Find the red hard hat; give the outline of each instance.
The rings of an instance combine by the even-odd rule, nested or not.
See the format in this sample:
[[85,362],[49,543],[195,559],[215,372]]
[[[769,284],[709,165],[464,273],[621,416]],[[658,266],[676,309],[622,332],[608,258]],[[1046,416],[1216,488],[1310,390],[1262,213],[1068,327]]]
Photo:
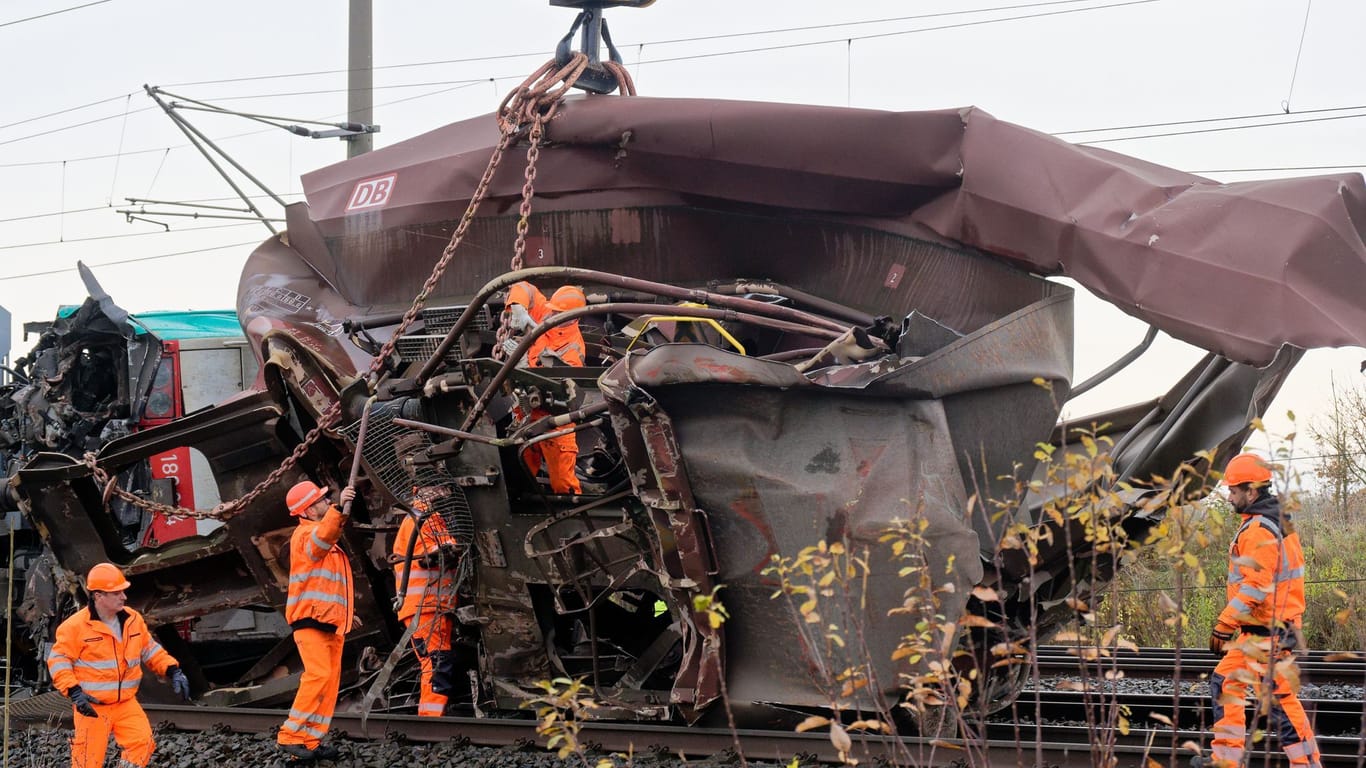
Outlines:
[[131,585],[121,570],[112,563],[99,563],[92,568],[87,575],[86,584],[87,591],[112,592],[118,592],[126,589]]
[[296,516],[302,516],[309,507],[326,496],[326,491],[311,481],[302,481],[291,487],[287,493],[286,500],[290,514]]
[[572,285],[565,285],[556,290],[549,301],[556,311],[566,311],[583,307],[587,304],[585,295],[581,289]]
[[1251,453],[1242,453],[1232,458],[1225,468],[1222,481],[1224,485],[1233,486],[1249,483],[1269,483],[1272,478],[1272,469],[1265,459]]

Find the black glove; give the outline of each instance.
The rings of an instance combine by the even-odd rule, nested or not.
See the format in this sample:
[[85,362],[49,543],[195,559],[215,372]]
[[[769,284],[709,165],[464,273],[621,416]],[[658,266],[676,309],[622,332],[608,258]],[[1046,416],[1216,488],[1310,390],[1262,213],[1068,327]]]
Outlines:
[[1233,632],[1221,631],[1216,628],[1211,633],[1209,640],[1209,649],[1212,653],[1217,654],[1223,653],[1225,644],[1233,639]]
[[82,689],[78,684],[67,691],[67,695],[72,702],[77,712],[87,717],[97,717],[97,713],[94,707],[96,700]]
[[190,684],[186,676],[178,666],[171,666],[167,671],[173,693],[178,696],[184,701],[188,702],[191,698]]

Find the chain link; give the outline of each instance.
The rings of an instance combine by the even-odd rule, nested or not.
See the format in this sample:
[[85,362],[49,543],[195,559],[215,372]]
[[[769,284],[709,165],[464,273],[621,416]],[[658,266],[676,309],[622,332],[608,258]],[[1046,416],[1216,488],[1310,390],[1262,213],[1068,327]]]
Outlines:
[[[506,151],[527,125],[529,142],[515,246],[511,262],[512,271],[522,269],[537,166],[546,123],[553,118],[564,96],[587,67],[587,56],[578,52],[568,63],[556,69],[556,62],[552,60],[543,65],[503,99],[496,116],[501,135],[458,225],[436,264],[395,330],[372,361],[366,374],[368,389],[373,391],[401,336],[416,319],[440,281],[472,223]],[[319,415],[317,423],[282,463],[248,493],[237,499],[220,503],[209,510],[199,510],[154,502],[119,486],[117,479],[100,466],[95,452],[84,453],[83,460],[97,484],[103,488],[102,503],[107,506],[111,497],[116,497],[140,509],[173,517],[227,520],[239,513],[289,473],[341,414],[342,405],[339,400]],[[618,79],[624,95],[635,95],[634,85],[625,69],[613,61],[606,66]],[[504,357],[502,342],[511,336],[505,320],[498,328],[494,354],[495,360]]]

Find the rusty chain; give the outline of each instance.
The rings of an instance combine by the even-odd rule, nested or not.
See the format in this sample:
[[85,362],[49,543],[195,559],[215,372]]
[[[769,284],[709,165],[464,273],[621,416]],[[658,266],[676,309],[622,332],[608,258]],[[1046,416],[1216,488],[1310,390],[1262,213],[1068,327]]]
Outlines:
[[[527,125],[529,142],[515,246],[510,268],[515,271],[522,268],[537,166],[545,125],[554,115],[566,94],[588,65],[587,56],[578,52],[568,63],[557,68],[554,59],[543,65],[504,98],[496,113],[500,137],[456,229],[441,256],[395,330],[372,361],[367,372],[368,388],[372,392],[400,337],[416,319],[440,280],[472,223],[506,151]],[[102,487],[102,504],[107,505],[113,496],[141,509],[173,517],[228,520],[252,503],[293,469],[313,445],[332,427],[342,408],[340,400],[320,414],[317,423],[282,463],[248,493],[237,499],[220,503],[209,510],[198,510],[151,501],[119,486],[117,475],[111,475],[98,464],[98,456],[93,452],[84,453],[83,459],[96,483]],[[635,95],[634,85],[624,67],[609,61],[606,66],[618,79],[624,95]],[[502,358],[502,343],[508,336],[508,327],[504,323],[499,326],[494,352],[496,358]]]

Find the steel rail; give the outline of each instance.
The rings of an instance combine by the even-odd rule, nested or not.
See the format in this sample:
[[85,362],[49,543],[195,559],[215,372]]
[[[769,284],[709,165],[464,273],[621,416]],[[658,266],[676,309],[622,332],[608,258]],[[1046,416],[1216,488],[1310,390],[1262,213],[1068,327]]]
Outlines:
[[[338,713],[333,716],[332,729],[363,740],[382,738],[387,733],[402,733],[407,740],[420,743],[435,743],[457,738],[479,746],[501,747],[537,740],[534,720],[373,714],[368,719],[368,730],[362,730],[360,714]],[[584,724],[578,738],[587,748],[599,752],[639,753],[658,749],[689,758],[712,756],[734,748],[735,740],[728,729],[629,723],[589,722]],[[180,730],[199,731],[226,726],[237,733],[266,733],[278,727],[288,713],[282,710],[144,704],[144,709],[154,722],[169,722]],[[822,763],[839,764],[842,760],[826,733],[740,729],[736,734],[746,758],[787,762],[795,756],[809,756]],[[1079,742],[1017,743],[1012,739],[975,740],[970,749],[993,766],[1018,766],[1021,755],[1032,757],[1039,750],[1048,764],[1060,768],[1091,768],[1091,744]],[[965,752],[945,745],[955,742],[903,737],[902,742],[921,766],[962,766]],[[867,760],[892,759],[895,737],[850,733],[853,743],[852,757]],[[1137,759],[1145,750],[1122,744],[1115,751]]]
[[[1042,646],[1034,657],[1042,675],[1079,675],[1083,669],[1094,676],[1099,671],[1122,671],[1129,677],[1152,678],[1170,678],[1178,656],[1171,649],[1142,648],[1137,655],[1123,650],[1109,658],[1082,660],[1078,656],[1069,654],[1067,646]],[[1301,682],[1320,684],[1336,684],[1366,686],[1366,659],[1328,659],[1340,653],[1329,651],[1311,651],[1296,656]],[[1202,649],[1183,649],[1179,657],[1183,673],[1195,675],[1212,673],[1220,658]]]

